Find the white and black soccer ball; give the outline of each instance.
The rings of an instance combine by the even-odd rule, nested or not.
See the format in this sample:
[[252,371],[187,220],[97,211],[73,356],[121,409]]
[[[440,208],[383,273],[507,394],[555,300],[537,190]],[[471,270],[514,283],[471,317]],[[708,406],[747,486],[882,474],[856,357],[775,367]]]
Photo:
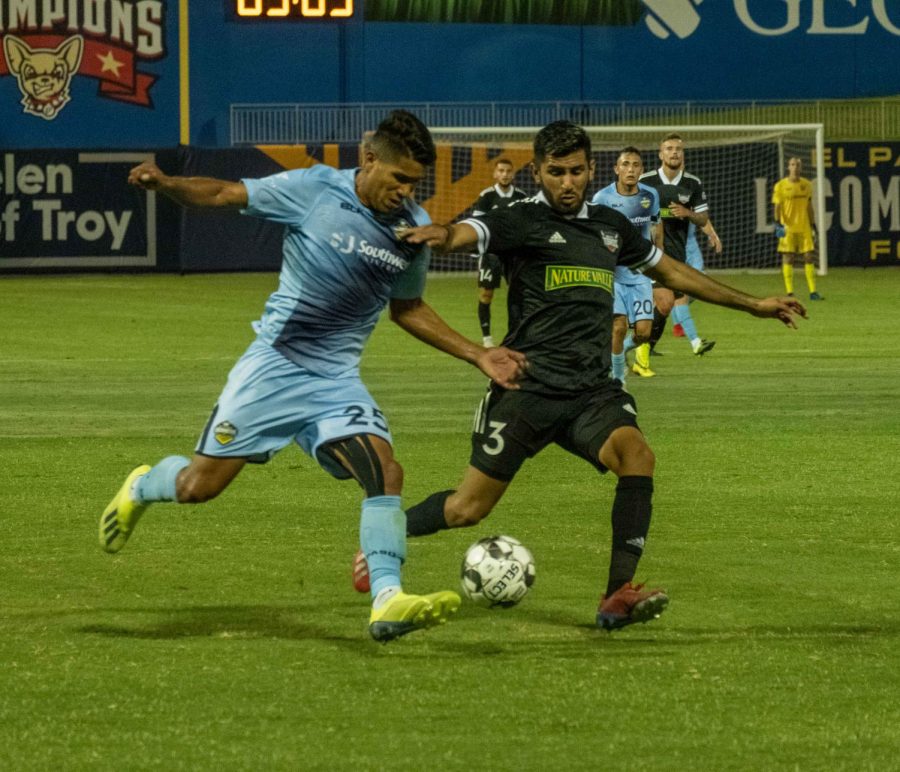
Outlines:
[[464,557],[461,569],[461,584],[464,595],[475,603],[487,607],[511,607],[520,602],[534,582],[535,576],[534,560],[530,551],[516,539],[505,535],[498,535],[481,539],[469,547]]

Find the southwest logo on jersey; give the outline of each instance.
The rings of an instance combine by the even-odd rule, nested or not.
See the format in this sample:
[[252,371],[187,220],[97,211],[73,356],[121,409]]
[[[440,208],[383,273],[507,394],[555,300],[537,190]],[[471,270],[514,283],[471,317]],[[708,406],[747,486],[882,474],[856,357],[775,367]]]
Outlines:
[[611,231],[601,230],[601,237],[605,247],[611,252],[615,252],[619,250],[621,243],[619,234]]
[[228,421],[223,421],[216,426],[213,433],[217,442],[222,445],[227,445],[235,439],[238,433],[238,429],[233,424]]
[[0,62],[0,77],[8,74],[15,77],[22,96],[23,113],[53,121],[71,99],[70,88],[72,77],[79,74],[99,80],[99,96],[146,107],[153,107],[149,91],[158,76],[136,71],[138,60],[156,60],[166,55],[163,24],[166,13],[165,3],[160,0],[118,0],[109,8],[95,0],[70,0],[66,3],[46,0],[16,0],[6,9],[7,0],[0,0],[0,32],[3,36],[3,58]]
[[545,270],[545,291],[551,291],[574,287],[595,287],[603,289],[611,293],[613,286],[613,272],[607,269],[578,266],[547,266]]

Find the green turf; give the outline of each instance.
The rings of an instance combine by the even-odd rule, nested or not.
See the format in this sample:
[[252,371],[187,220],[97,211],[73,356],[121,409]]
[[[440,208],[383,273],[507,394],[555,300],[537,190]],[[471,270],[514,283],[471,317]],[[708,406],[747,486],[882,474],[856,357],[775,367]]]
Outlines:
[[[461,554],[471,541],[495,531],[517,536],[535,553],[538,582],[519,608],[490,612],[466,604],[451,625],[380,646],[366,635],[367,600],[351,591],[348,563],[356,545],[359,493],[352,484],[333,481],[297,450],[287,450],[265,467],[248,468],[222,498],[197,508],[157,505],[120,556],[105,555],[95,544],[98,515],[133,465],[175,452],[189,453],[232,363],[252,337],[249,325],[277,280],[271,275],[42,277],[0,279],[0,510],[0,769],[429,769],[896,770],[900,733],[900,649],[898,504],[900,271],[843,269],[821,280],[822,301],[798,331],[712,307],[693,307],[702,333],[719,341],[713,354],[695,359],[682,341],[666,336],[653,380],[630,379],[643,426],[658,457],[654,523],[640,575],[668,588],[673,601],[661,620],[610,635],[591,627],[606,570],[613,482],[555,448],[530,462],[484,526],[411,542],[406,577],[410,591],[455,588]],[[484,383],[475,371],[412,340],[386,321],[377,329],[364,362],[364,376],[391,421],[410,503],[456,482],[467,460],[468,428]],[[427,298],[453,323],[476,335],[475,290],[472,279],[432,280]],[[780,277],[736,275],[729,282],[759,293],[780,292]]]

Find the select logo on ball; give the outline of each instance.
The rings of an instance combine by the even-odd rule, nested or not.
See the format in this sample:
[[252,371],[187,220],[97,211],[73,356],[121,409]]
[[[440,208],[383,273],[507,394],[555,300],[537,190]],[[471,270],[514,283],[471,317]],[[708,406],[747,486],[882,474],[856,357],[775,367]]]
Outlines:
[[703,0],[641,0],[647,9],[645,18],[648,27],[653,34],[662,39],[667,39],[672,33],[680,39],[688,38],[696,29],[700,22],[700,17],[695,8]]

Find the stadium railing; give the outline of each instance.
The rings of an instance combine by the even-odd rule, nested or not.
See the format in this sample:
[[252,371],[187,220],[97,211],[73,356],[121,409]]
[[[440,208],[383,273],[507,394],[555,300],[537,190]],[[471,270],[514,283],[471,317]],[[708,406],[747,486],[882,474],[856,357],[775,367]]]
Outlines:
[[683,126],[693,124],[720,125],[786,123],[823,123],[826,127],[826,140],[886,140],[900,137],[900,97],[893,98],[851,100],[660,102],[539,102],[426,103],[232,104],[230,108],[230,139],[232,147],[272,144],[305,144],[359,141],[365,131],[371,130],[389,110],[402,107],[413,111],[429,126],[450,126],[483,127],[543,125],[554,120],[565,119],[584,125],[602,126],[655,124]]

